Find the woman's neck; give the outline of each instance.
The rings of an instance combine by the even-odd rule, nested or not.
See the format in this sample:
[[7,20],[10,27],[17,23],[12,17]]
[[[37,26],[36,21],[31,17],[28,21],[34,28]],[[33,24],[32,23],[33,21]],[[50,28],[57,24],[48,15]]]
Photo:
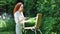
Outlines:
[[23,11],[21,11],[17,10],[21,13],[23,13]]
[[22,14],[23,12],[24,11],[19,11],[18,9],[18,12]]

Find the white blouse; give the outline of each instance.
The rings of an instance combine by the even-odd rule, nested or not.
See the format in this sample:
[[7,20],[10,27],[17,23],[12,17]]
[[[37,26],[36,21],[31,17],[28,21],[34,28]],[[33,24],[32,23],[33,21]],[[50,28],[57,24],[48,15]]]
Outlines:
[[23,13],[21,11],[21,14],[18,10],[16,13],[15,11],[14,18],[16,23],[18,24],[23,22],[25,18],[24,17]]

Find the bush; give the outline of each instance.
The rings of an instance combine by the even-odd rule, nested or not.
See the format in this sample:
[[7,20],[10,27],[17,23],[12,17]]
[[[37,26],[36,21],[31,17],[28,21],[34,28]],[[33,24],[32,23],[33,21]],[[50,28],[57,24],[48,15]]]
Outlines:
[[11,31],[9,30],[14,31],[15,29],[15,23],[13,18],[8,15],[4,13],[1,17],[0,20],[0,31]]

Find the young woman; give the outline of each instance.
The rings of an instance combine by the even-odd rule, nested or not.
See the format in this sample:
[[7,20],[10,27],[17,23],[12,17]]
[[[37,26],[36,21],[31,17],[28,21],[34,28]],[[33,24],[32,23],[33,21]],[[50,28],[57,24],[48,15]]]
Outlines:
[[16,24],[16,34],[22,34],[22,31],[24,20],[25,19],[23,13],[23,4],[24,3],[20,2],[18,3],[17,3],[14,9],[14,17]]

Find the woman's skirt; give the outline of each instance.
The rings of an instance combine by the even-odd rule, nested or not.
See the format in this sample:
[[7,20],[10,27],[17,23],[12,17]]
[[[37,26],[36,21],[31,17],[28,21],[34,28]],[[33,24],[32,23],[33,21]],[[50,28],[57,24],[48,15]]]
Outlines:
[[22,30],[23,26],[22,24],[16,24],[16,34],[22,34],[23,28]]

